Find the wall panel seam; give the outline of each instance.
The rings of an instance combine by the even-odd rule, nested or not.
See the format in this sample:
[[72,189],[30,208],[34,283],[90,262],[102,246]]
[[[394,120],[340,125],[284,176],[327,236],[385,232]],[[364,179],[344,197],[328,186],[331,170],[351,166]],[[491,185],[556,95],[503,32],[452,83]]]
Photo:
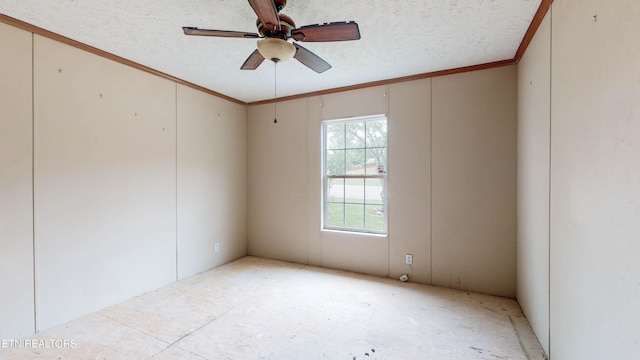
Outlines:
[[548,240],[548,265],[547,303],[548,301],[547,318],[548,338],[547,340],[549,352],[548,356],[551,358],[551,291],[551,214],[552,194],[551,190],[552,178],[552,119],[553,97],[553,78],[552,74],[553,62],[553,2],[549,8],[549,25],[550,29],[549,36],[549,114],[549,149],[548,182]]
[[[309,100],[307,97],[305,100],[305,107],[306,119],[305,123],[307,128],[306,130],[307,145],[305,149],[306,169],[307,167],[306,176],[306,186],[307,190],[310,189],[310,182],[311,182],[309,174],[310,165],[309,156],[310,158],[309,149],[309,145],[308,145],[310,141],[309,136]],[[307,218],[306,241],[306,265],[310,265],[310,243],[311,239],[310,232],[311,224],[309,208],[310,208],[310,202],[309,195],[305,197],[306,201],[306,205],[305,209],[307,213],[306,220]]]
[[37,310],[37,292],[36,269],[36,215],[36,174],[35,176],[36,167],[35,163],[36,161],[35,122],[35,40],[35,35],[31,32],[31,115],[31,152],[31,163],[32,199],[31,209],[32,211],[32,258],[33,284],[33,325],[34,333],[38,333]]
[[38,266],[39,258],[38,208],[38,185],[37,181],[38,177],[38,166],[37,145],[38,141],[37,132],[37,124],[36,73],[36,34],[32,33],[32,55],[31,53],[32,60],[31,69],[32,75],[31,84],[32,108],[31,106],[32,128],[32,212],[33,226],[32,233],[33,259],[34,315],[34,334],[39,332],[39,294],[38,290],[39,284],[39,270]]
[[179,274],[178,241],[179,238],[178,233],[178,190],[179,192],[178,183],[178,105],[178,83],[174,81],[174,97],[175,107],[174,111],[175,131],[175,273],[176,283],[179,279]]
[[[387,268],[386,272],[388,277],[392,276],[391,275],[390,269],[391,255],[391,234],[389,220],[389,197],[387,192],[387,196],[386,215],[386,228],[387,236],[386,234],[387,250]],[[390,101],[391,94],[390,91],[390,86],[387,84],[385,87],[386,105],[387,125],[387,129],[389,128],[388,123],[391,116]],[[392,174],[391,177],[387,176],[387,189],[391,188],[390,187],[390,177],[392,180],[393,176]],[[387,169],[388,171],[389,163],[389,157],[387,154]],[[389,150],[389,143],[387,139],[387,153]]]
[[432,247],[433,243],[432,239],[433,235],[433,182],[432,176],[433,172],[432,166],[433,150],[433,79],[430,79],[429,84],[430,88],[429,93],[429,136],[429,206],[429,283],[433,285],[433,254]]

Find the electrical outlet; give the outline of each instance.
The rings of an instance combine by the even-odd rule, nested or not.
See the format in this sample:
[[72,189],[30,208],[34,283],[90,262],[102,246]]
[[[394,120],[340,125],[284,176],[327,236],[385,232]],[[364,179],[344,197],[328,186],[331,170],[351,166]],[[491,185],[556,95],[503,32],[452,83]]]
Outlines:
[[412,265],[413,261],[413,257],[412,254],[405,254],[405,263],[409,265]]
[[215,253],[219,252],[219,243],[215,243],[214,248],[214,252],[217,252]]

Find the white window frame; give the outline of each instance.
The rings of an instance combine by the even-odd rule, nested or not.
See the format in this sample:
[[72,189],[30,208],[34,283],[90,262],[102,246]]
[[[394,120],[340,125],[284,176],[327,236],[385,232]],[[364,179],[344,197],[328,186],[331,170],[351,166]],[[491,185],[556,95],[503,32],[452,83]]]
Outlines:
[[[355,233],[378,235],[388,235],[388,137],[388,130],[387,131],[387,141],[385,142],[386,158],[386,165],[382,173],[349,175],[348,174],[338,175],[327,175],[327,161],[326,157],[327,149],[327,125],[339,123],[343,124],[381,120],[385,120],[388,128],[388,118],[386,114],[337,119],[323,120],[321,124],[321,130],[322,136],[321,149],[322,157],[321,161],[322,187],[322,193],[321,197],[322,203],[322,219],[321,224],[322,230],[333,231],[341,231]],[[384,227],[383,231],[368,230],[365,223],[364,228],[355,228],[330,226],[327,224],[328,206],[329,202],[328,187],[330,179],[366,179],[383,179],[382,193],[384,218]],[[367,205],[365,198],[363,205]],[[367,148],[365,143],[365,152]]]

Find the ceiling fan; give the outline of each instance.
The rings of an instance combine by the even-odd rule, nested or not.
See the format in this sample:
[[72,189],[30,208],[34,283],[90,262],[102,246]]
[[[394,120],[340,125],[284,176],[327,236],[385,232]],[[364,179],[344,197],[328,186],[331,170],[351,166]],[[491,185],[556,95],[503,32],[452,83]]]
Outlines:
[[295,42],[288,42],[289,38],[299,42],[324,42],[354,40],[360,39],[360,34],[358,24],[352,21],[346,22],[335,22],[304,26],[297,28],[294,22],[290,17],[279,13],[286,5],[286,0],[248,0],[251,6],[258,17],[256,24],[259,33],[252,33],[236,31],[201,29],[194,27],[183,27],[184,35],[242,38],[263,38],[257,42],[257,49],[246,60],[241,67],[242,70],[255,70],[266,58],[275,62],[285,61],[294,58],[317,73],[321,73],[331,68],[331,65],[314,53]]

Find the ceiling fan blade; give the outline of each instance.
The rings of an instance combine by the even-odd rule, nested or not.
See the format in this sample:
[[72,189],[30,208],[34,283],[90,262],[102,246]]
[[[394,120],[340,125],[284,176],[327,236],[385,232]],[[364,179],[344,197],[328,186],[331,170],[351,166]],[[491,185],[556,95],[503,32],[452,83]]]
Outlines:
[[296,59],[306,66],[318,73],[321,73],[331,68],[331,65],[314,53],[298,44],[294,43],[293,44],[296,48],[296,52],[294,58]]
[[297,29],[291,30],[291,37],[297,41],[312,42],[324,42],[337,41],[356,40],[361,39],[358,24],[352,21],[350,22],[337,22],[313,25],[303,26]]
[[255,70],[265,59],[259,52],[258,50],[255,50],[245,61],[241,67],[242,70]]
[[217,30],[205,29],[201,29],[194,27],[183,27],[184,34],[187,35],[205,36],[222,37],[245,38],[260,38],[260,35],[256,33],[251,33],[235,31]]
[[280,25],[278,14],[275,4],[273,0],[248,0],[251,6],[261,22],[266,26],[271,25],[277,27]]

